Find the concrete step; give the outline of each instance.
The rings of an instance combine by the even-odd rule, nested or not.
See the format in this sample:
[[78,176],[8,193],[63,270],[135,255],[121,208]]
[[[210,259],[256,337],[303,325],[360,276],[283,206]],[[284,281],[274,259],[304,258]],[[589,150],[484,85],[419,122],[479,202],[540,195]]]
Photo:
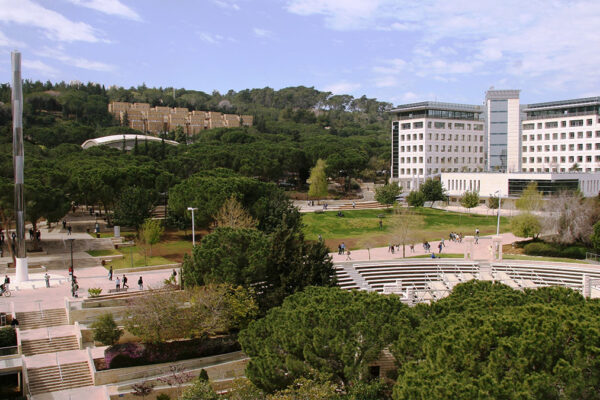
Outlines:
[[19,322],[19,328],[22,330],[34,329],[55,326],[68,325],[66,311],[62,309],[52,309],[40,311],[28,312],[17,312],[16,316]]
[[26,340],[22,341],[22,351],[25,356],[29,356],[39,354],[53,353],[62,351],[75,350],[79,350],[79,345],[76,337],[74,336],[68,336],[60,337],[31,340]]
[[50,392],[93,385],[93,381],[89,371],[87,362],[77,362],[79,363],[64,364],[60,366],[52,366],[28,369],[29,386],[31,394],[34,395],[41,393]]

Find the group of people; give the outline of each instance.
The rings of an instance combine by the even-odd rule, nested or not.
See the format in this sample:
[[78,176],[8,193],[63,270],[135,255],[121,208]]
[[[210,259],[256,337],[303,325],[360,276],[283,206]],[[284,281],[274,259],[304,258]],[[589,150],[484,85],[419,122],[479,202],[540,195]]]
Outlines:
[[346,249],[345,244],[343,241],[342,243],[338,245],[338,255],[342,255],[345,254]]
[[28,232],[29,232],[29,236],[30,240],[34,240],[34,238],[38,240],[39,242],[41,239],[41,232],[40,230],[34,231],[33,228],[30,228]]
[[63,229],[66,230],[67,230],[67,235],[71,235],[72,233],[72,226],[69,224],[68,224],[66,220],[63,220],[62,223]]
[[5,274],[4,283],[2,284],[0,284],[0,295],[4,293],[7,290],[9,290],[10,279],[7,274],[6,276]]
[[458,233],[450,232],[449,237],[450,240],[454,242],[462,243],[462,241],[464,236],[462,233]]
[[[122,289],[129,289],[128,280],[128,279],[124,273],[121,280],[117,275],[115,282],[115,288],[118,292]],[[144,284],[142,276],[140,276],[138,280],[138,286],[139,290],[143,290],[143,284]],[[111,265],[108,274],[108,278],[111,282],[113,279],[113,268]]]

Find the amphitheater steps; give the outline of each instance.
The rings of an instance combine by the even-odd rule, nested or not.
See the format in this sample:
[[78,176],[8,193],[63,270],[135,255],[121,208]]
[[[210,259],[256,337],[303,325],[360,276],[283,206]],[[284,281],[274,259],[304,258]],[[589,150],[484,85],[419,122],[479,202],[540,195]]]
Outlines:
[[22,341],[22,353],[26,356],[72,350],[79,350],[79,344],[76,337],[73,335],[69,336],[57,337],[49,339],[47,338],[43,339],[27,340]]
[[16,317],[19,322],[19,329],[24,330],[35,329],[56,326],[67,325],[68,323],[66,312],[64,308],[60,308],[58,309],[50,309],[41,311],[25,312],[17,312]]
[[29,388],[32,395],[43,393],[87,386],[92,386],[93,382],[87,362],[79,362],[75,363],[65,364],[58,366],[52,366],[28,369],[27,372],[29,380]]
[[336,208],[339,210],[343,210],[364,209],[372,209],[385,208],[386,206],[381,204],[381,203],[374,201],[372,202],[366,202],[356,203],[355,207],[354,208],[352,204],[344,204]]

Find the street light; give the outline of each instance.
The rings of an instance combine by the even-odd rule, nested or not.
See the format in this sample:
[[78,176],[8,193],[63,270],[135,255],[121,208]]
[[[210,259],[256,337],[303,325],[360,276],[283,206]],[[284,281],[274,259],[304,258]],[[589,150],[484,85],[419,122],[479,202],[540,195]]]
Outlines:
[[194,211],[198,209],[197,208],[189,207],[188,206],[187,210],[191,211],[192,219],[192,233],[193,243],[193,247],[195,247],[195,236],[194,219]]
[[498,214],[497,221],[497,236],[499,235],[500,219],[501,205],[501,201],[500,190],[498,190],[493,194],[496,195],[497,193],[499,202],[498,209],[498,211],[497,216]]
[[71,280],[73,280],[74,272],[73,253],[73,243],[75,239],[73,238],[69,238],[67,239],[70,243],[70,253],[71,261],[70,268],[71,276]]

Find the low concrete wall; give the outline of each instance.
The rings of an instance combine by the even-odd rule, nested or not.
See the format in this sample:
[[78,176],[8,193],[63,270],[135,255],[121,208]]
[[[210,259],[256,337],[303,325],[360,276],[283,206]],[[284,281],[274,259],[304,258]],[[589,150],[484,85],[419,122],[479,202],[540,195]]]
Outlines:
[[125,368],[112,369],[100,371],[96,371],[94,379],[95,385],[100,385],[130,381],[140,379],[149,380],[150,377],[168,374],[171,366],[179,366],[188,371],[205,368],[211,379],[222,379],[234,377],[236,370],[239,370],[239,365],[230,362],[241,362],[246,363],[248,359],[243,352],[239,351],[219,355],[182,361]]
[[[93,330],[82,325],[80,326],[82,339],[83,343],[88,343],[93,342],[97,346],[102,346],[102,344],[93,340]],[[119,344],[131,342],[139,342],[141,339],[126,330],[122,327],[123,331],[123,334],[118,342]]]
[[111,313],[115,319],[119,319],[125,316],[128,309],[128,306],[123,306],[119,307],[106,307],[87,309],[80,309],[70,310],[69,317],[69,323],[79,322],[84,324],[91,323],[97,317],[106,313]]

